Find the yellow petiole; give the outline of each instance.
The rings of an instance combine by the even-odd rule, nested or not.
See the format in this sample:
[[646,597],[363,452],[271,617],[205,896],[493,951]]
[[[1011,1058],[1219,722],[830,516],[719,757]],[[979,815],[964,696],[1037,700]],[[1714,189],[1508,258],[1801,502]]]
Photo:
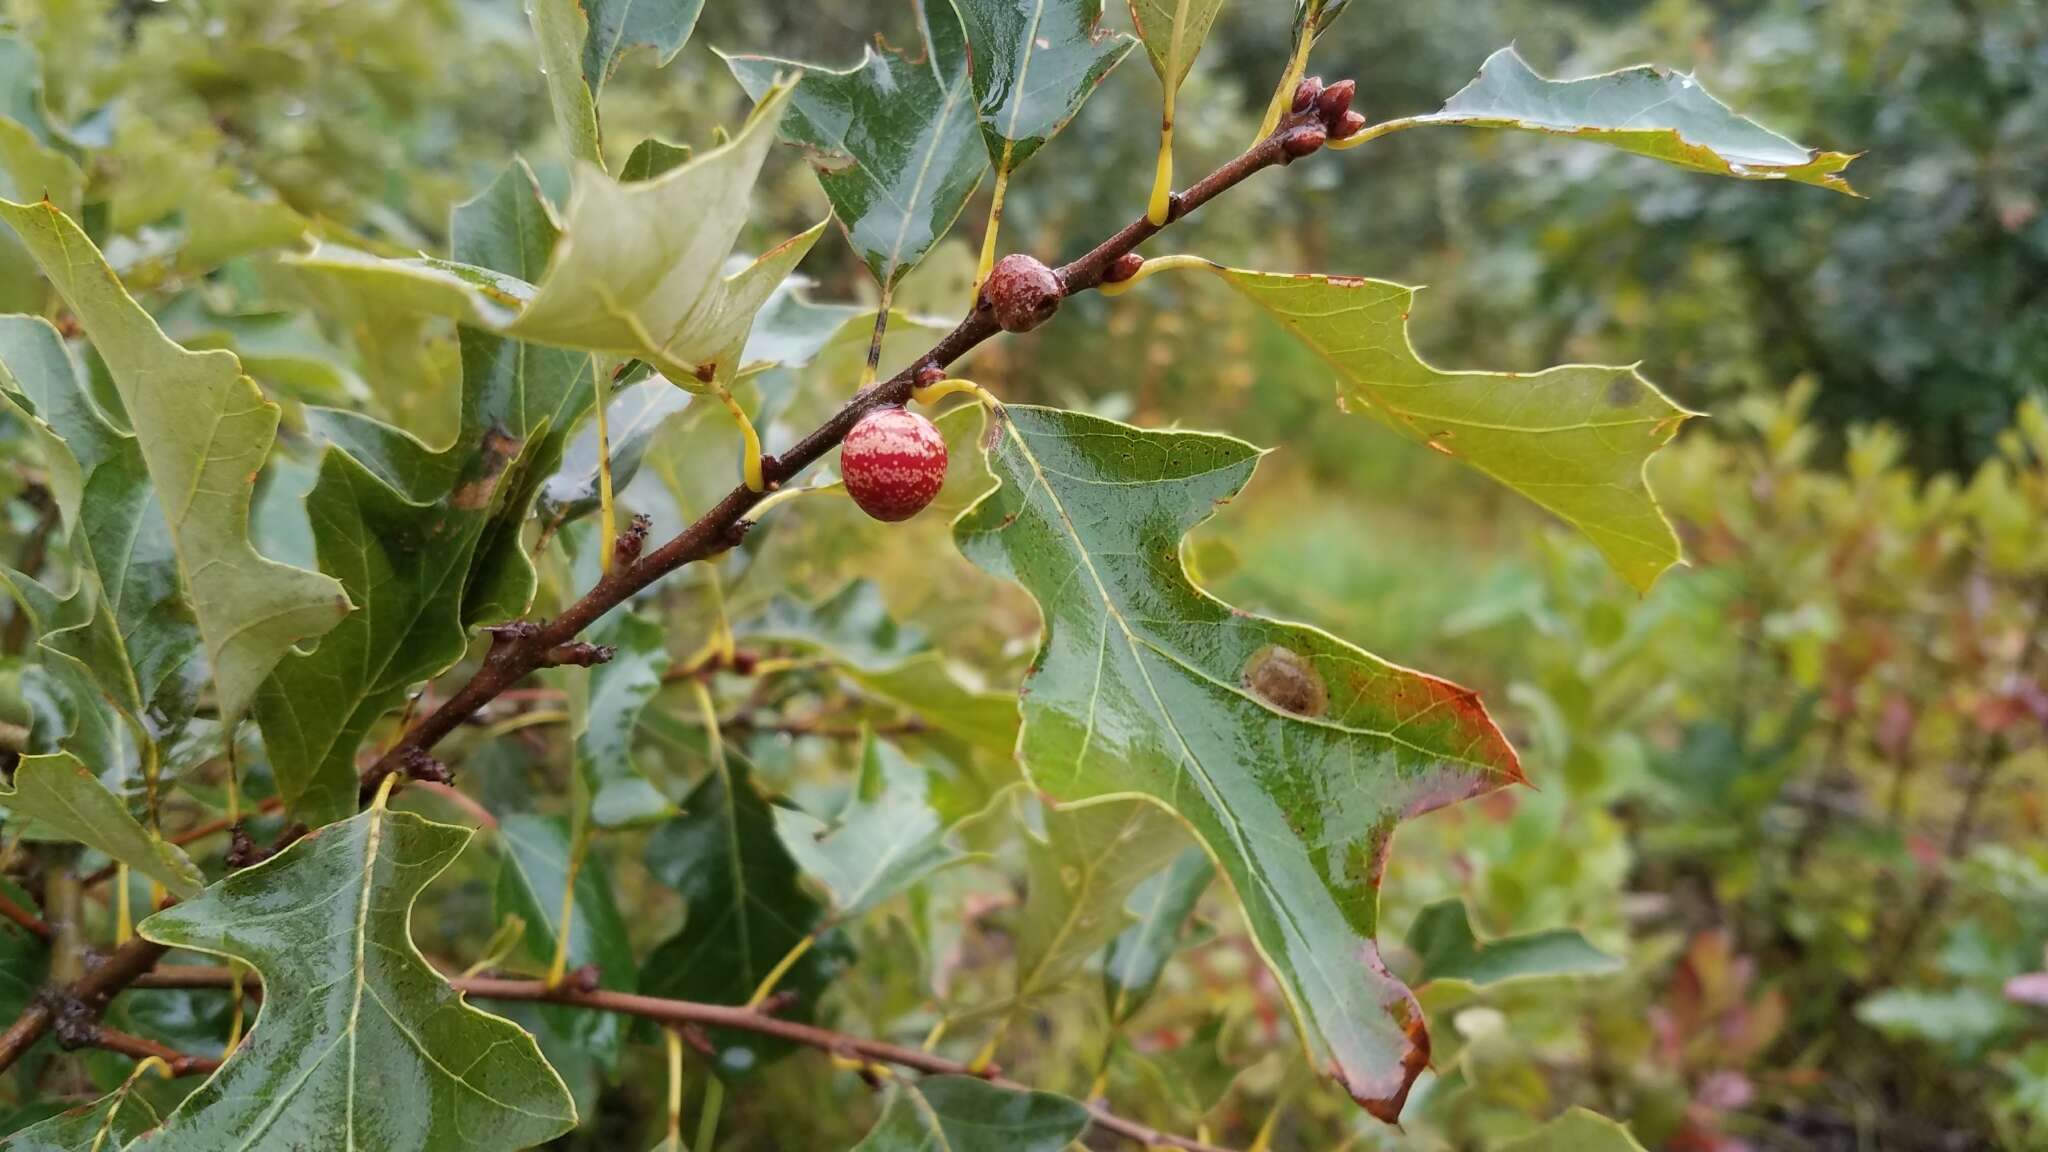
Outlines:
[[1130,278],[1116,283],[1103,282],[1098,289],[1104,296],[1116,297],[1128,292],[1140,282],[1160,272],[1180,269],[1197,268],[1214,271],[1219,267],[1207,259],[1190,255],[1170,255],[1147,259]]
[[913,389],[911,399],[922,405],[929,406],[950,395],[965,393],[974,395],[984,405],[993,408],[1001,408],[1000,401],[979,385],[972,381],[960,378],[947,378]]

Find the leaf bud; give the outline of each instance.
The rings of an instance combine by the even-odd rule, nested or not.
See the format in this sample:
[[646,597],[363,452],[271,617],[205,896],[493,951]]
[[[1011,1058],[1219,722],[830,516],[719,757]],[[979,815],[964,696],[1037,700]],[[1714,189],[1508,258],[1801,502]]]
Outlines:
[[1318,113],[1325,123],[1334,126],[1350,109],[1356,90],[1356,80],[1345,79],[1323,89],[1315,101]]
[[1296,113],[1305,112],[1317,99],[1323,88],[1320,77],[1311,76],[1302,78],[1295,91],[1292,103],[1292,110]]
[[1121,283],[1129,280],[1136,275],[1145,263],[1144,258],[1133,252],[1127,252],[1116,258],[1105,271],[1103,278],[1105,283]]
[[1327,141],[1327,134],[1321,126],[1310,124],[1296,127],[1285,133],[1280,142],[1283,153],[1289,161],[1311,155],[1321,149]]

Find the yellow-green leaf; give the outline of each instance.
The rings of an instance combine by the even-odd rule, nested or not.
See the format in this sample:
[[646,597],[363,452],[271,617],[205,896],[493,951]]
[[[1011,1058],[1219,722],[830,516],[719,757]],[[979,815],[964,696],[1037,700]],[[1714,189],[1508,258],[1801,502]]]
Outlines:
[[228,351],[191,352],[173,342],[127,293],[82,229],[51,205],[0,202],[0,218],[13,226],[79,319],[108,368],[172,530],[178,562],[211,662],[222,717],[239,717],[265,676],[293,644],[325,633],[350,609],[338,581],[258,555],[247,536],[253,486],[271,448],[279,415]]
[[1572,1108],[1532,1133],[1501,1146],[1501,1152],[1643,1152],[1643,1148],[1624,1125],[1583,1108]]
[[23,757],[15,773],[13,791],[0,792],[0,807],[34,821],[40,833],[82,843],[158,881],[175,896],[186,899],[200,891],[205,879],[183,851],[142,826],[119,797],[110,792],[77,758],[67,753]]
[[1644,472],[1648,458],[1671,439],[1690,413],[1670,400],[1632,366],[1570,365],[1529,374],[1439,370],[1420,359],[1405,330],[1416,289],[1357,277],[1271,274],[1210,266],[1227,282],[1271,313],[1281,324],[1337,370],[1342,407],[1375,418],[1414,440],[1497,479],[1583,531],[1631,586],[1645,591],[1665,569],[1681,561],[1679,543],[1648,487]]
[[1175,91],[1185,80],[1225,0],[1130,0],[1131,15],[1139,37],[1154,68],[1166,90]]
[[587,83],[583,65],[590,26],[581,0],[526,0],[527,12],[539,45],[540,65],[555,118],[571,154],[578,159],[603,167],[594,85]]
[[536,343],[643,359],[661,368],[671,381],[694,391],[736,373],[755,314],[816,241],[824,222],[776,247],[729,277],[723,271],[748,216],[753,188],[790,93],[786,87],[766,94],[744,127],[731,141],[647,180],[621,184],[590,163],[578,165],[560,241],[538,283],[471,265],[436,259],[389,260],[328,244],[296,262],[302,269],[352,282],[353,286],[399,305]]
[[1510,47],[1491,55],[1476,78],[1435,113],[1415,119],[1421,123],[1524,130],[1585,139],[1702,172],[1753,180],[1790,180],[1857,195],[1841,174],[1857,156],[1806,148],[1734,112],[1710,95],[1694,76],[1652,66],[1639,66],[1595,76],[1559,81],[1540,76]]

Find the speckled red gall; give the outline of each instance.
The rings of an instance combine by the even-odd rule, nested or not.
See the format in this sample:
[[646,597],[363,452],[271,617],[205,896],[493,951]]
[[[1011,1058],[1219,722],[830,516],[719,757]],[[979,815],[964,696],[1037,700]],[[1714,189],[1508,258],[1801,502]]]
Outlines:
[[910,519],[929,505],[944,483],[948,460],[947,445],[929,419],[900,407],[885,407],[866,414],[847,435],[841,445],[841,472],[849,495],[864,512],[878,521],[895,522]]

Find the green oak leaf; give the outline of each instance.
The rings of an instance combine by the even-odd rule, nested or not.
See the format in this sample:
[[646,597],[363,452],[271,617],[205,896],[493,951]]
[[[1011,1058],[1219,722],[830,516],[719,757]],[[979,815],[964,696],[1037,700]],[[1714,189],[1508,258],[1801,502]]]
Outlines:
[[254,1028],[217,1073],[182,1103],[147,1141],[149,1152],[214,1152],[226,1148],[373,1146],[385,1152],[496,1152],[541,1144],[572,1129],[577,1121],[568,1092],[528,1035],[511,1022],[470,1007],[422,957],[409,934],[409,919],[417,895],[461,854],[471,832],[376,806],[344,822],[318,829],[266,862],[230,875],[193,899],[158,912],[137,927],[142,936],[158,943],[243,961],[260,972],[267,994]]
[[54,144],[56,135],[50,123],[46,104],[42,69],[36,50],[27,39],[11,32],[0,36],[0,116],[23,125],[41,142]]
[[287,205],[274,198],[258,198],[209,182],[196,189],[182,210],[187,232],[177,255],[177,270],[186,277],[196,276],[217,267],[238,256],[280,248],[299,242],[309,223]]
[[855,1148],[853,1152],[1059,1152],[1079,1139],[1090,1123],[1087,1109],[1074,1100],[1048,1093],[1004,1088],[970,1076],[939,1076],[897,1081],[876,1124]]
[[588,691],[580,705],[575,741],[575,759],[587,796],[589,818],[600,828],[614,828],[661,819],[674,813],[674,806],[635,766],[631,746],[641,712],[660,690],[671,663],[664,626],[654,620],[622,610],[609,615],[586,633],[586,640],[614,648],[613,658],[588,670]]
[[[21,699],[28,716],[29,736],[26,750],[32,753],[69,752],[95,767],[98,779],[124,793],[141,783],[142,750],[136,742],[147,734],[131,714],[125,714],[115,701],[125,701],[133,681],[119,647],[119,639],[95,580],[83,577],[68,596],[61,596],[23,573],[0,566],[0,581],[38,637],[33,662],[21,670]],[[72,544],[73,563],[83,570],[91,565],[76,543]]]
[[179,570],[209,656],[221,714],[229,719],[242,715],[263,679],[296,643],[322,636],[349,610],[349,602],[337,580],[263,558],[248,541],[248,519],[254,484],[269,453],[280,414],[226,351],[190,352],[168,339],[147,312],[134,302],[77,224],[47,204],[23,205],[0,201],[0,217],[15,228],[79,319],[111,374],[154,487],[163,498]]
[[1198,1127],[1224,1096],[1244,1067],[1243,1059],[1230,1059],[1223,1037],[1225,1021],[1219,1014],[1200,1019],[1180,1044],[1143,1050],[1121,1034],[1112,1041],[1108,1052],[1107,1085],[1109,1098],[1138,1118],[1165,1129]]
[[2017,1009],[1994,988],[1964,986],[1945,988],[1893,987],[1862,999],[1854,1007],[1856,1019],[1872,1029],[1889,1036],[1913,1039],[1964,1050],[1978,1050],[2012,1027]]
[[200,675],[200,634],[181,581],[170,529],[135,436],[120,429],[97,405],[57,331],[40,318],[0,316],[0,401],[36,429],[60,513],[89,560],[84,589],[106,612],[94,614],[95,648],[107,658],[93,659],[72,640],[73,632],[45,632],[45,644],[80,661],[107,696],[138,726],[145,711],[153,710],[160,723],[173,726],[191,713]]
[[1103,0],[953,0],[970,46],[971,81],[985,148],[1000,173],[1013,172],[1067,124],[1099,82],[1133,48],[1132,38],[1099,28]]
[[[512,965],[538,974],[548,972],[561,930],[561,910],[570,856],[571,830],[568,819],[515,813],[501,819],[497,837],[502,861],[495,890],[494,911],[500,924],[511,914],[526,924]],[[568,967],[596,966],[600,988],[634,991],[639,977],[625,919],[618,908],[603,860],[586,858],[575,872],[575,900],[569,925]],[[546,1005],[540,1009],[557,1035],[573,1039],[578,1046],[608,1062],[615,1061],[628,1033],[622,1018],[614,1014]]]
[[75,1107],[13,1133],[0,1143],[0,1152],[113,1152],[155,1129],[162,1120],[146,1097],[136,1090],[139,1080],[130,1078],[113,1091],[87,1105]]
[[[314,409],[310,422],[331,440],[307,503],[321,570],[339,578],[358,608],[312,651],[288,653],[265,683],[254,704],[279,790],[296,817],[315,825],[342,818],[358,807],[356,754],[367,731],[417,683],[439,674],[462,658],[468,646],[468,622],[520,613],[532,596],[533,574],[517,535],[537,486],[559,458],[563,435],[591,398],[590,355],[524,345],[466,327],[459,334],[464,375],[459,429],[452,444],[436,452],[398,429],[353,413]],[[529,174],[516,162],[482,195],[457,209],[454,239],[459,256],[515,274],[544,264],[557,238]]]
[[694,152],[688,145],[678,145],[650,136],[633,149],[617,176],[622,183],[634,183],[654,178],[688,161]]
[[[669,419],[690,407],[694,398],[657,375],[614,391],[607,409],[610,470],[615,491],[624,491],[638,474],[650,444]],[[558,526],[598,510],[601,504],[598,435],[593,421],[565,449],[560,468],[543,482],[538,495],[537,513],[544,522]]]
[[69,753],[24,756],[15,772],[12,791],[0,791],[0,807],[17,816],[34,820],[40,837],[53,835],[83,844],[163,884],[167,891],[182,899],[192,897],[205,885],[204,877],[181,849],[168,843],[133,817],[124,801],[108,789],[83,763]]
[[942,814],[930,803],[927,771],[888,742],[869,734],[863,744],[861,769],[852,795],[830,825],[796,809],[774,809],[775,831],[793,859],[831,895],[835,919],[844,920],[857,916],[940,870],[969,858],[956,841]]
[[1558,929],[1479,942],[1473,933],[1464,901],[1453,899],[1430,905],[1419,912],[1406,937],[1407,946],[1421,958],[1421,968],[1416,978],[1418,984],[1441,979],[1459,980],[1478,985],[1528,977],[1605,974],[1621,968],[1621,960],[1594,947],[1576,930]]
[[1009,1010],[1036,1002],[1061,987],[1133,921],[1127,907],[1137,886],[1171,862],[1185,847],[1179,821],[1160,805],[1133,799],[1046,812],[1044,837],[1027,836],[1027,891],[1017,928],[1017,971],[1015,996]]
[[1263,273],[1208,266],[1267,312],[1339,373],[1340,404],[1348,411],[1362,411],[1417,442],[1462,461],[1521,493],[1586,534],[1630,585],[1642,592],[1682,557],[1677,537],[1650,492],[1645,475],[1647,461],[1694,414],[1674,403],[1631,366],[1568,365],[1534,373],[1443,371],[1419,358],[1405,329],[1417,290],[1386,282],[1353,277]]
[[779,593],[760,614],[735,626],[736,637],[797,645],[827,654],[832,660],[859,671],[878,671],[896,667],[930,649],[922,628],[901,624],[891,616],[879,585],[872,581],[857,578],[817,603],[807,603],[788,593]]
[[1131,15],[1140,40],[1169,97],[1168,108],[1172,107],[1171,95],[1183,84],[1225,0],[1129,0]]
[[[559,465],[573,432],[594,403],[596,358],[580,352],[463,332],[463,433],[490,443],[503,436],[526,445],[512,471],[499,482],[489,520],[478,543],[463,606],[464,622],[473,625],[515,618],[528,612],[539,584],[522,532],[542,484]],[[537,181],[524,164],[515,160],[484,193],[455,209],[450,243],[456,261],[494,274],[526,280],[540,276],[559,246],[559,233]],[[442,458],[460,462],[465,458],[443,451]]]
[[917,0],[922,52],[910,55],[870,48],[856,67],[842,72],[757,55],[725,57],[734,77],[757,101],[773,91],[781,75],[801,73],[781,128],[784,137],[806,148],[841,229],[885,291],[893,288],[951,228],[988,168],[978,139],[966,41],[948,0]]
[[[511,462],[505,447],[485,445],[473,458],[476,501],[443,499],[417,502],[341,447],[329,448],[307,504],[323,570],[338,576],[360,606],[312,652],[292,652],[278,665],[257,696],[254,711],[264,736],[278,787],[293,814],[313,825],[344,817],[358,806],[356,753],[373,722],[401,701],[409,687],[459,661],[468,645],[461,614],[465,577],[493,490]],[[415,451],[399,473],[419,481],[434,468],[426,448],[393,431],[391,440]]]
[[537,42],[549,101],[569,152],[576,159],[603,166],[601,139],[595,93],[600,85],[588,82],[584,71],[590,36],[585,0],[527,0],[526,8]]
[[[744,1004],[783,957],[813,932],[826,933],[782,976],[777,989],[795,992],[798,998],[785,1018],[809,1020],[822,991],[843,964],[847,950],[837,933],[826,931],[825,908],[803,887],[800,870],[776,835],[774,817],[743,763],[720,764],[685,798],[680,815],[656,828],[645,849],[648,870],[661,882],[682,893],[688,912],[682,931],[655,948],[642,969],[641,991],[645,994],[723,1004]],[[718,1053],[712,1069],[723,1077],[742,1077],[789,1050],[787,1043],[748,1033],[714,1029],[710,1034]]]
[[735,634],[753,640],[790,644],[822,655],[837,665],[843,675],[866,693],[916,715],[933,728],[987,751],[1007,756],[1015,747],[1018,724],[1016,700],[1010,693],[980,692],[966,687],[949,671],[941,654],[930,650],[921,629],[896,623],[889,615],[878,585],[857,579],[817,604],[807,604],[787,594],[778,595],[760,616],[739,623]]
[[[788,367],[806,366],[826,352],[847,330],[864,323],[871,334],[876,312],[856,305],[812,302],[806,291],[816,285],[803,276],[793,276],[778,287],[757,315],[743,355],[743,363],[773,363]],[[892,312],[892,321],[902,314]]]
[[1262,452],[1233,438],[1203,433],[1151,431],[1080,413],[1013,405],[984,439],[987,464],[998,485],[956,521],[955,539],[965,556],[991,573],[1018,581],[1038,601],[1045,623],[1040,653],[1024,686],[1021,759],[1032,782],[1060,804],[1138,796],[1171,808],[1192,829],[1229,878],[1312,1059],[1376,1115],[1391,1119],[1428,1056],[1421,1012],[1410,993],[1385,971],[1376,942],[1378,881],[1399,821],[1523,780],[1516,757],[1471,691],[1391,664],[1314,628],[1260,618],[1210,598],[1188,580],[1180,561],[1181,538],[1247,483]]
[[1135,921],[1111,942],[1103,967],[1105,991],[1113,1023],[1121,1024],[1135,1014],[1151,995],[1173,954],[1179,950],[1187,936],[1187,925],[1198,901],[1214,879],[1215,869],[1207,854],[1197,846],[1184,849],[1165,870],[1149,875],[1132,893],[1125,908]]
[[0,197],[25,201],[49,200],[62,212],[76,212],[82,199],[85,177],[77,163],[62,152],[40,140],[28,126],[10,119],[0,119]]
[[588,18],[588,35],[584,43],[582,59],[583,76],[592,94],[599,93],[617,66],[618,59],[631,49],[642,47],[653,49],[659,65],[666,66],[688,41],[704,5],[704,0],[579,0]]
[[1586,1109],[1575,1107],[1548,1122],[1534,1132],[1502,1145],[1501,1152],[1645,1152],[1626,1126]]
[[1020,724],[1017,700],[1012,692],[979,691],[965,685],[948,667],[944,657],[935,652],[921,655],[893,668],[881,670],[849,670],[845,674],[866,693],[915,715],[933,730],[955,737],[973,747],[1006,757],[1013,753]]
[[[24,129],[36,147],[49,149],[57,143],[45,109],[41,67],[35,50],[26,40],[14,35],[0,35],[0,119],[0,134],[15,134],[14,126]],[[10,230],[0,230],[0,312],[42,314],[48,302],[48,292],[35,271],[34,259]],[[11,162],[0,160],[0,196],[34,200],[46,194],[41,187],[15,187],[23,182],[10,175]],[[54,196],[60,194],[68,177],[60,177],[49,191]],[[17,141],[6,146],[9,151],[27,146]]]
[[1319,37],[1324,34],[1339,15],[1349,6],[1350,0],[1297,0],[1297,11],[1295,19],[1296,37],[1304,33]]
[[1638,66],[1596,76],[1560,81],[1537,75],[1512,47],[1494,52],[1471,83],[1451,97],[1439,112],[1415,118],[1419,123],[1524,130],[1589,140],[1698,171],[1752,180],[1790,180],[1857,195],[1841,174],[1856,155],[1808,149],[1731,111],[1707,92],[1693,76],[1653,66]]
[[751,193],[790,94],[787,87],[766,95],[734,139],[648,180],[622,185],[591,164],[579,164],[559,242],[545,268],[512,275],[466,262],[423,258],[388,260],[336,245],[323,245],[292,263],[317,275],[335,276],[398,306],[439,315],[533,343],[646,360],[678,385],[695,392],[736,375],[755,315],[814,243],[824,222],[781,244],[728,277],[723,271],[747,218]]

